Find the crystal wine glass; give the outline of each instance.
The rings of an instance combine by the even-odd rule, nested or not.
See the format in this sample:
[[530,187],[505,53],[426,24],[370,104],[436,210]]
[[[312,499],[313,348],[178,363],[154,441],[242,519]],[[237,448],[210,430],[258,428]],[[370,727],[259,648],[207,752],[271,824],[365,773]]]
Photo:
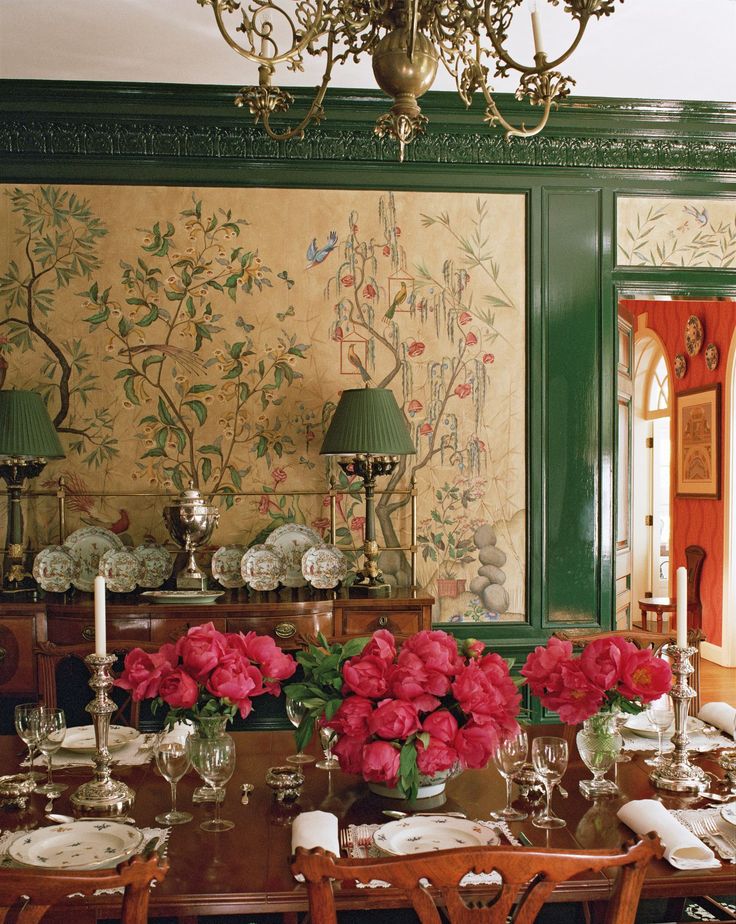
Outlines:
[[40,780],[43,776],[33,770],[33,763],[41,732],[41,726],[39,708],[37,703],[23,703],[15,706],[14,713],[14,720],[17,733],[28,748],[29,771],[27,775],[28,779]]
[[191,813],[177,810],[176,805],[176,789],[178,781],[184,776],[191,764],[189,751],[186,741],[168,741],[160,740],[155,747],[155,758],[157,767],[162,776],[169,782],[171,790],[171,806],[170,810],[155,817],[156,822],[167,825],[182,824],[191,821],[193,817]]
[[568,758],[568,748],[567,743],[564,739],[557,737],[546,736],[535,738],[532,743],[531,755],[534,768],[543,781],[546,792],[546,802],[544,812],[532,819],[533,826],[544,828],[557,828],[566,826],[565,820],[553,814],[550,805],[553,788],[562,778],[567,768]]
[[40,735],[38,741],[39,750],[43,753],[46,760],[47,770],[47,778],[46,782],[36,787],[35,791],[55,798],[69,787],[66,785],[53,782],[52,774],[53,770],[52,762],[53,756],[62,746],[67,730],[65,714],[62,709],[53,707],[39,706]]
[[[306,712],[306,707],[300,702],[289,697],[286,697],[286,710],[287,716],[296,730],[299,725]],[[286,758],[287,762],[295,764],[301,764],[314,762],[315,758],[300,750],[297,753]]]
[[319,737],[324,756],[324,758],[318,761],[315,766],[320,769],[332,770],[340,767],[339,759],[333,754],[333,747],[337,740],[337,732],[333,729],[327,726],[320,726],[319,731]]
[[[232,738],[228,735],[223,735],[216,738],[202,738],[193,735],[188,738],[189,753],[192,765],[203,780],[215,790],[215,801],[214,818],[200,823],[200,829],[207,831],[225,831],[234,827],[234,822],[220,818],[220,802],[224,800],[224,784],[228,782],[232,776],[235,768],[235,746]],[[223,791],[222,799],[219,790]]]
[[493,763],[506,782],[506,804],[503,809],[490,814],[491,818],[504,821],[518,821],[527,818],[527,813],[521,812],[513,808],[511,804],[512,796],[512,778],[523,766],[527,759],[528,747],[527,734],[521,730],[516,736],[499,744],[492,756]]
[[645,759],[645,765],[657,767],[662,763],[664,755],[663,750],[663,734],[674,724],[674,711],[671,699],[668,694],[646,705],[646,715],[650,725],[657,731],[658,745],[658,751],[655,757]]

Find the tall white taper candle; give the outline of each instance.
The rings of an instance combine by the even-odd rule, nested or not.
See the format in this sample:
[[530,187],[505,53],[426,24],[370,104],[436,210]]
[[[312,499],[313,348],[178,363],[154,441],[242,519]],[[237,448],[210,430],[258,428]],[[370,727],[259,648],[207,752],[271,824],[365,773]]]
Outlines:
[[99,656],[106,656],[106,604],[105,600],[106,586],[104,577],[97,575],[94,581],[94,622],[95,644],[95,654]]
[[541,20],[539,11],[535,1],[532,6],[531,15],[531,22],[532,26],[535,55],[543,54],[544,52],[541,33]]
[[684,567],[678,567],[676,574],[676,599],[677,603],[676,616],[677,646],[681,648],[687,647],[687,569]]

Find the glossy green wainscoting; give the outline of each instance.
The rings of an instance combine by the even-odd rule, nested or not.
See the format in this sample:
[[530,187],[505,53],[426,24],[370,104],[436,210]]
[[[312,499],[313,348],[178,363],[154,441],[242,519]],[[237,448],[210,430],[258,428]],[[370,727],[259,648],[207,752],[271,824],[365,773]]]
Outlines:
[[[270,142],[232,103],[233,88],[22,81],[0,81],[0,160],[3,182],[56,182],[447,190],[524,193],[527,203],[527,624],[519,625],[477,624],[451,627],[458,636],[481,636],[519,664],[529,650],[559,627],[611,627],[614,607],[616,301],[619,294],[736,294],[736,271],[669,267],[615,268],[616,195],[712,197],[736,195],[736,104],[576,99],[563,103],[542,137],[508,143],[483,125],[479,105],[467,113],[452,94],[428,94],[423,108],[430,118],[429,132],[408,151],[407,162],[399,166],[393,146],[375,139],[370,126],[386,105],[378,93],[339,90],[327,96],[327,121],[294,144]],[[501,108],[520,114],[519,105],[505,98]]]

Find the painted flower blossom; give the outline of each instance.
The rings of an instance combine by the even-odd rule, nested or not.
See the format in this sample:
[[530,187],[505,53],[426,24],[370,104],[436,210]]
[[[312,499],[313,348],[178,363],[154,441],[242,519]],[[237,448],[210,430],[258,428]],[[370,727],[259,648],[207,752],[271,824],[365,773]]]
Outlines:
[[425,349],[425,343],[418,341],[413,341],[409,346],[407,350],[408,357],[414,358],[420,356],[424,353]]
[[470,395],[472,390],[472,386],[467,383],[462,383],[457,386],[454,391],[454,394],[458,397],[462,399]]

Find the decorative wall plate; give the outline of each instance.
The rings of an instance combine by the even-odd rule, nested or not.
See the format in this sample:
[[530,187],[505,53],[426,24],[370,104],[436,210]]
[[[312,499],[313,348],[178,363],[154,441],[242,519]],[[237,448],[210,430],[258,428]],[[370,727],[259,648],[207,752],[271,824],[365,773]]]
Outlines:
[[239,545],[223,546],[216,550],[212,557],[211,566],[212,575],[224,588],[240,588],[246,585],[241,573],[241,562],[246,550],[244,546]]
[[306,581],[302,572],[302,558],[305,552],[314,545],[322,543],[322,538],[315,530],[302,524],[286,523],[271,532],[266,540],[266,545],[275,548],[283,556],[286,571],[282,582],[286,587],[295,588],[306,586]]
[[210,604],[220,597],[224,595],[224,591],[173,590],[157,591],[153,590],[143,592],[139,595],[159,604],[178,605],[191,605]]
[[107,589],[114,593],[130,593],[137,587],[141,569],[140,561],[133,551],[126,549],[110,549],[100,556],[98,571],[105,579]]
[[373,839],[376,846],[383,852],[394,855],[405,855],[460,847],[481,846],[495,846],[501,843],[500,837],[492,827],[476,821],[444,815],[409,817],[384,824],[374,832]]
[[684,354],[679,353],[674,357],[674,374],[677,379],[682,379],[685,375],[687,371],[687,360]]
[[162,546],[142,544],[132,551],[140,563],[140,573],[138,581],[140,587],[154,589],[160,587],[171,575],[173,568],[174,558],[169,551]]
[[319,589],[330,589],[336,587],[338,583],[345,578],[348,568],[346,558],[340,549],[333,545],[322,543],[310,547],[302,557],[302,574],[312,586]]
[[15,862],[27,866],[64,869],[85,870],[115,866],[126,858],[133,855],[143,842],[143,832],[130,825],[100,819],[70,822],[65,824],[42,827],[30,832],[24,832],[13,840],[6,851]]
[[706,366],[710,371],[714,371],[717,368],[719,360],[719,352],[715,343],[712,342],[707,344],[705,351],[705,360]]
[[65,593],[79,576],[79,565],[67,547],[57,545],[46,548],[39,552],[35,557],[32,569],[33,576],[38,585],[46,592]]
[[97,575],[99,570],[99,560],[103,553],[109,550],[119,550],[125,548],[122,540],[114,533],[104,528],[95,526],[87,526],[76,530],[68,536],[64,543],[79,566],[79,574],[73,581],[73,585],[81,591],[92,592],[94,588],[94,579]]
[[685,331],[685,344],[687,352],[690,356],[694,356],[698,354],[702,346],[704,333],[702,323],[697,316],[691,315],[687,321]]
[[[286,564],[283,557],[277,548],[269,545],[257,544],[248,549],[242,558],[241,569],[241,575],[250,588],[257,591],[266,591],[275,590],[280,583],[284,583],[286,574]],[[302,585],[306,583],[302,580]]]

